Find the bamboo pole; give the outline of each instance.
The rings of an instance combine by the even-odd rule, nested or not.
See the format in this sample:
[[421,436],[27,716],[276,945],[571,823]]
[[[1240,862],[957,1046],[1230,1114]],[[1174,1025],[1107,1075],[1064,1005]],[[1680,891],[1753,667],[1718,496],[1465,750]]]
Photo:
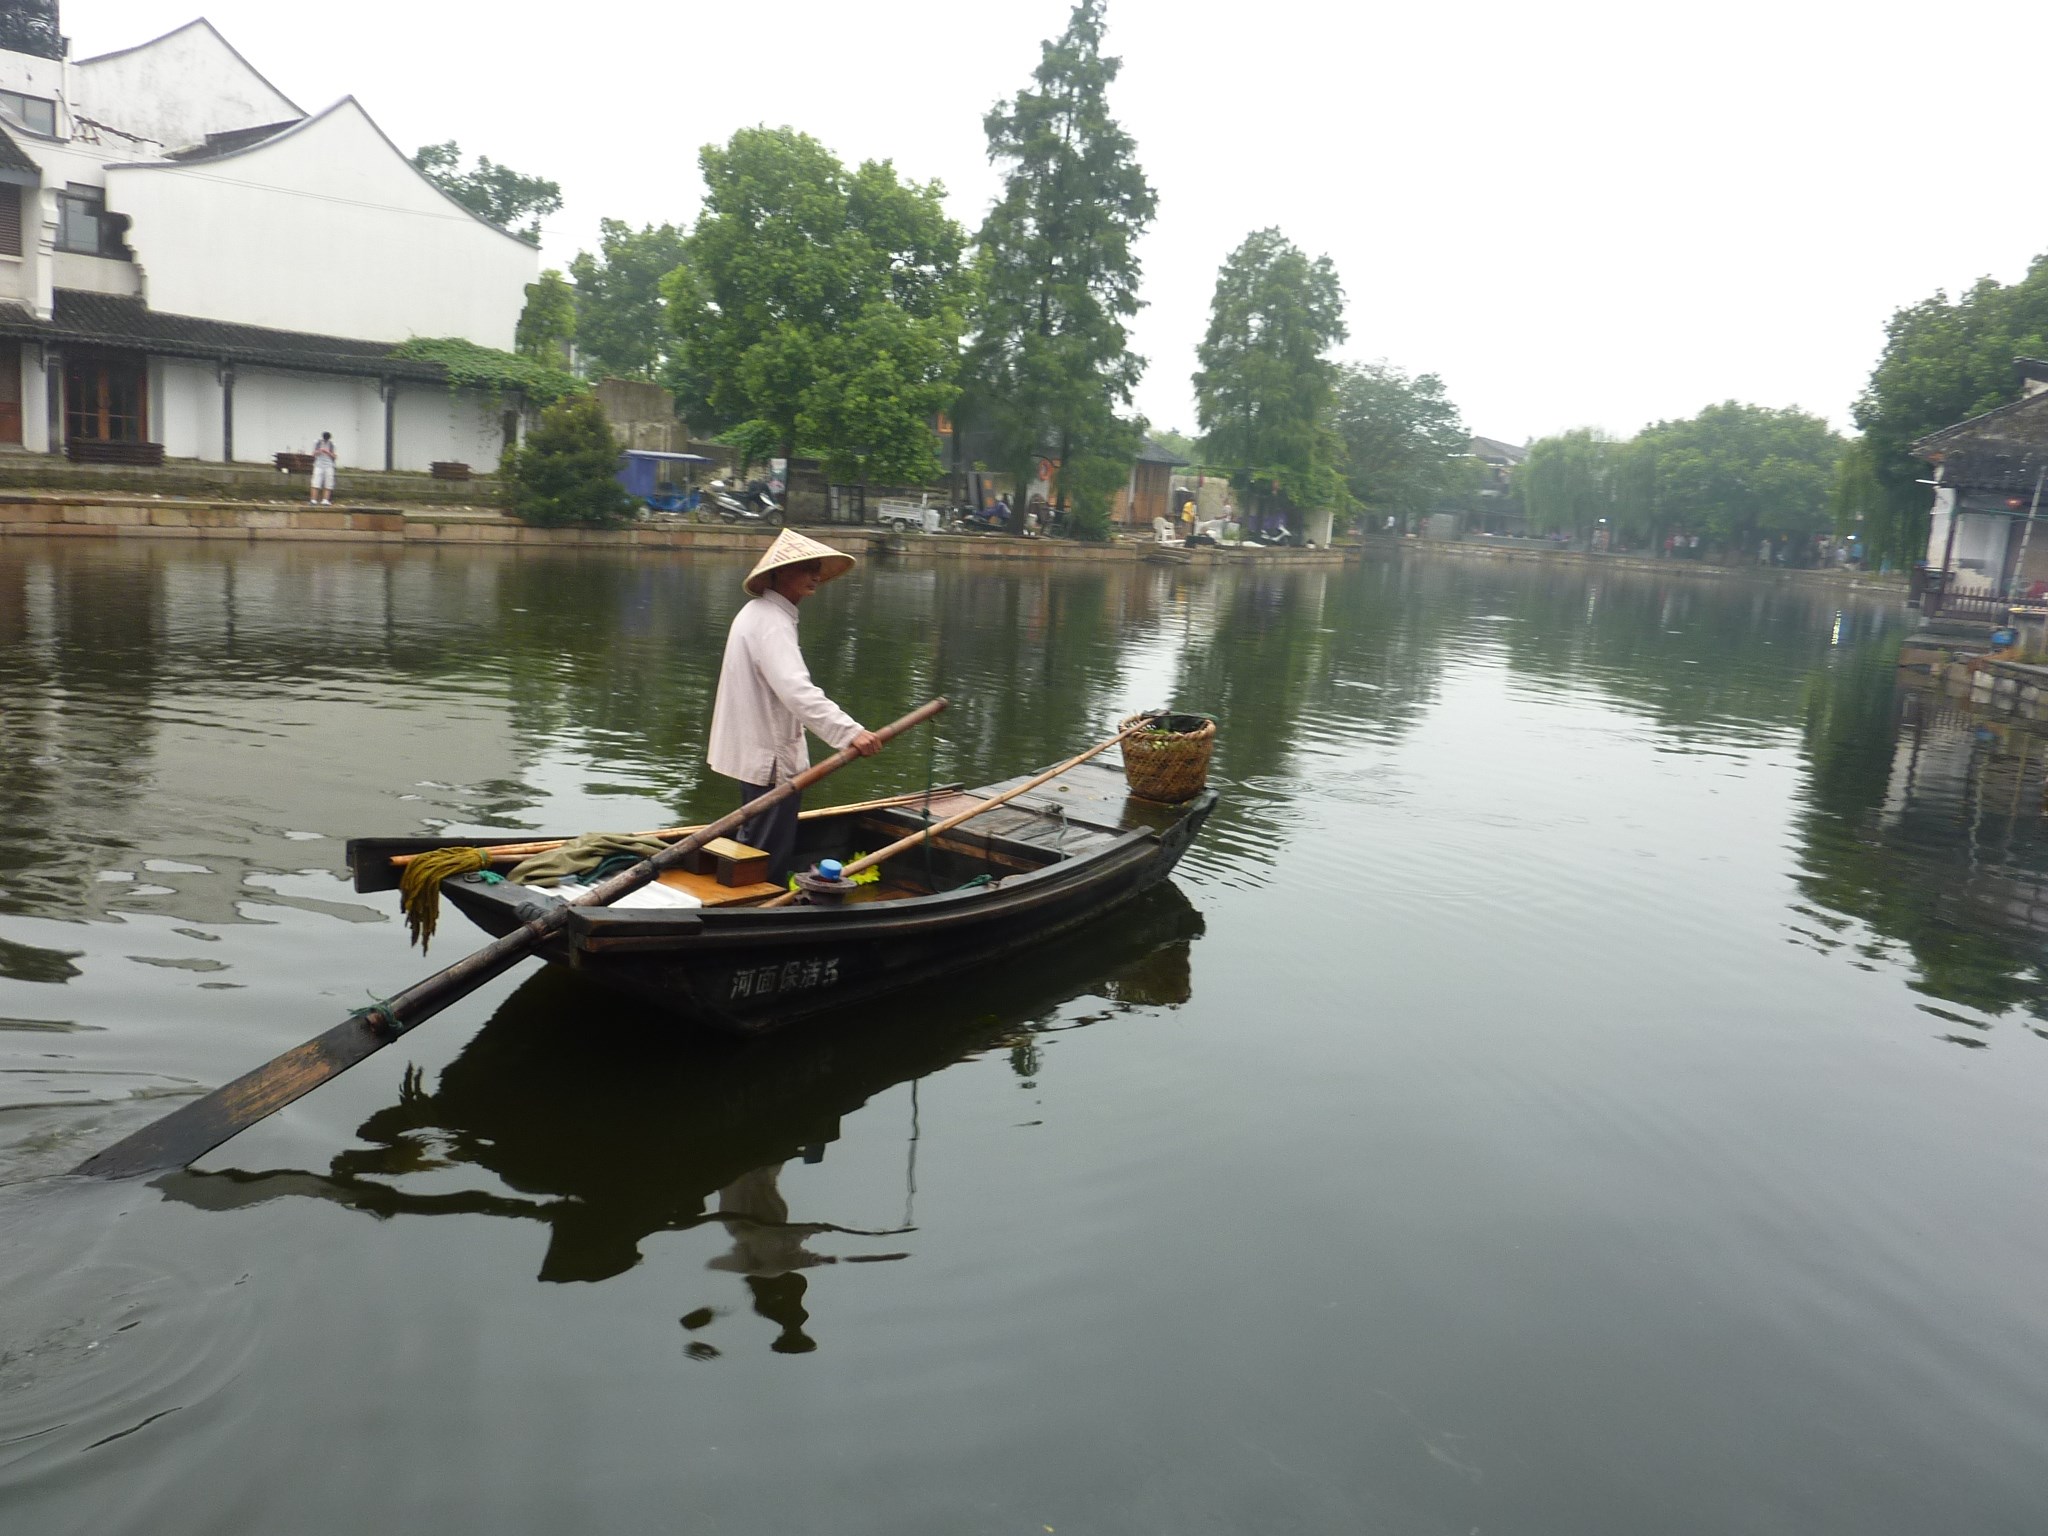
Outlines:
[[[1152,728],[1155,717],[1147,716],[1115,735],[1021,784],[972,808],[955,814],[844,866],[841,877],[849,879],[929,839],[951,830],[1047,782],[1144,730]],[[753,910],[763,910],[784,906],[796,900],[799,893],[791,890],[767,901]]]
[[[924,790],[799,812],[800,821],[905,806],[925,799]],[[480,849],[495,862],[519,860],[564,846],[568,838],[485,846]],[[701,824],[628,834],[632,836],[671,841],[704,830]],[[418,858],[419,854],[391,855],[389,862],[395,867],[403,868]],[[934,788],[932,794],[953,792]]]

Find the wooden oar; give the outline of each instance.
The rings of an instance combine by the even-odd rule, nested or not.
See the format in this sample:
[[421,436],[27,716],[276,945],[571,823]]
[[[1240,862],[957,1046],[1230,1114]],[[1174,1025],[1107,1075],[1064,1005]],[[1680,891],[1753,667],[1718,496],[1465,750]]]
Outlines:
[[[956,827],[1043,784],[1144,730],[1153,728],[1149,717],[1132,725],[1120,733],[1045,771],[1022,784],[901,839],[876,852],[857,859],[842,868],[842,878],[850,878],[924,842]],[[789,891],[762,903],[756,910],[780,907],[796,900],[801,892]]]
[[[803,821],[906,806],[925,799],[925,790],[799,812],[799,820]],[[496,862],[516,861],[564,846],[568,839],[553,839],[484,846],[479,850]],[[626,835],[668,841],[705,830],[702,824],[653,830]],[[416,854],[400,854],[389,857],[392,867],[403,868],[422,855]],[[933,795],[959,788],[955,785],[943,790],[934,788]]]
[[[675,844],[564,903],[557,903],[491,944],[382,1003],[362,1011],[268,1063],[161,1118],[87,1159],[74,1172],[110,1178],[181,1167],[342,1072],[526,957],[567,923],[571,906],[605,906],[652,881],[698,847],[838,770],[859,755],[849,747]],[[885,741],[932,718],[948,705],[941,697],[873,733]]]

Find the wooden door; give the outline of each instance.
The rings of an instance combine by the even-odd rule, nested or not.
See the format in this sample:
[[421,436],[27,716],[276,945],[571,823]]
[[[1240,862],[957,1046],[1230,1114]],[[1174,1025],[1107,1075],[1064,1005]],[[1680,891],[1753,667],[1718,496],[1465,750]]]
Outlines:
[[23,440],[22,413],[22,359],[20,342],[12,340],[0,341],[0,445],[20,445]]
[[82,355],[67,359],[65,369],[67,441],[146,442],[146,369],[140,357]]

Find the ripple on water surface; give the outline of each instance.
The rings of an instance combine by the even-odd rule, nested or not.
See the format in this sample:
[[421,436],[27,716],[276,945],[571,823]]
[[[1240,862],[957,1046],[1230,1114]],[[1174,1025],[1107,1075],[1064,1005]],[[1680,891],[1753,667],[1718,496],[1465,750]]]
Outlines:
[[[247,1276],[232,1253],[170,1256],[184,1244],[152,1246],[146,1259],[124,1250],[121,1231],[158,1196],[140,1186],[68,1181],[0,1190],[0,1298],[0,1502],[11,1530],[46,1532],[124,1528],[158,1488],[183,1480],[178,1457],[165,1444],[219,1431],[209,1411],[243,1369],[254,1345],[254,1317]],[[158,1471],[121,1481],[124,1510],[105,1508],[96,1489],[111,1462]]]

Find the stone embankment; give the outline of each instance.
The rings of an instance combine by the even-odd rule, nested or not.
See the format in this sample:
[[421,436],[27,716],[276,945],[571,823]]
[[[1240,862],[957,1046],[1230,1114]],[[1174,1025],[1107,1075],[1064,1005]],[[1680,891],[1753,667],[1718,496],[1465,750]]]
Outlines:
[[[756,527],[655,518],[617,529],[533,528],[506,514],[484,509],[336,505],[332,507],[60,492],[0,493],[0,537],[152,538],[245,541],[290,540],[404,546],[494,546],[759,551],[769,531]],[[996,559],[1045,564],[1166,562],[1197,567],[1245,564],[1297,566],[1339,566],[1345,557],[1337,550],[1163,548],[1149,541],[1100,544],[996,534],[903,535],[876,528],[829,525],[816,532],[852,550],[897,554],[912,559]]]
[[1755,581],[1869,591],[1874,594],[1903,597],[1908,587],[1905,577],[1838,568],[1806,569],[1749,564],[1726,566],[1690,560],[1670,560],[1638,555],[1598,553],[1507,541],[1469,540],[1455,541],[1375,536],[1362,542],[1366,553],[1507,563],[1541,563],[1578,566],[1600,570],[1633,570],[1661,576],[1693,579]]
[[2048,667],[1994,655],[1958,655],[1913,665],[1902,660],[1902,666],[1926,672],[1930,685],[1958,699],[1966,698],[1975,706],[2036,721],[2048,720]]

